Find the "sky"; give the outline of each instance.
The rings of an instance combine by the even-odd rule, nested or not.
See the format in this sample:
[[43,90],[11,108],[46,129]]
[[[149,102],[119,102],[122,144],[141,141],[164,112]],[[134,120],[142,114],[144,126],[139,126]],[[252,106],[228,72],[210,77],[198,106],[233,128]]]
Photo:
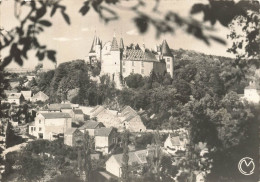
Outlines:
[[[136,2],[135,0],[124,2],[119,6],[111,6],[118,14],[121,19],[107,23],[106,25],[91,8],[87,15],[83,16],[78,12],[85,0],[62,0],[61,3],[67,7],[66,12],[70,17],[71,25],[66,24],[60,12],[57,12],[51,19],[49,11],[43,18],[52,21],[52,25],[51,28],[46,28],[44,32],[39,37],[40,43],[47,45],[48,49],[53,49],[57,51],[57,64],[78,59],[88,59],[88,53],[95,35],[99,36],[103,43],[112,40],[114,33],[118,41],[122,37],[126,46],[132,43],[141,45],[144,44],[146,48],[154,48],[156,44],[160,44],[165,38],[172,49],[184,49],[193,50],[207,54],[231,57],[235,56],[226,52],[227,48],[231,46],[231,40],[226,39],[229,30],[218,23],[213,27],[217,30],[211,33],[227,41],[227,45],[223,45],[212,41],[210,46],[190,35],[186,34],[183,30],[177,29],[173,35],[168,34],[164,35],[157,39],[153,27],[149,27],[148,31],[144,34],[139,33],[132,19],[134,18],[134,13],[124,8],[132,5]],[[184,17],[189,17],[189,11],[194,3],[208,3],[204,0],[161,0],[159,7],[160,15],[155,15],[159,17],[168,11],[173,11]],[[9,30],[19,23],[14,16],[14,7],[13,0],[2,0],[0,19],[0,26],[8,30]],[[35,55],[35,51],[30,51],[28,60],[24,61],[23,68],[34,68],[39,62]],[[147,13],[150,13],[154,5],[155,0],[146,0],[146,6],[141,10]],[[42,62],[45,68],[53,68],[54,64],[50,61],[46,59]],[[19,68],[18,64],[13,62],[7,67],[12,68]],[[5,49],[1,51],[2,57],[8,55],[9,51]],[[202,14],[200,14],[195,17],[200,20],[202,19]],[[22,10],[21,16],[25,14],[27,10]]]

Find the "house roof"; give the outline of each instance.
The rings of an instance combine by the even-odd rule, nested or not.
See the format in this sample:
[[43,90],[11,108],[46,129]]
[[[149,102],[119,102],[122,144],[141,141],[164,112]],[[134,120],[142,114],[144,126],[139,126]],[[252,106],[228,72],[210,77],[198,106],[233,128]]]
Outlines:
[[173,56],[170,49],[166,40],[164,40],[161,47],[161,51],[163,56],[168,56],[173,57]]
[[136,115],[137,113],[134,109],[129,106],[124,106],[121,112],[122,115],[125,116],[129,114]]
[[66,135],[71,135],[78,129],[76,128],[69,128],[63,133]]
[[100,40],[96,35],[93,40],[91,48],[89,53],[95,53],[95,46],[97,45],[101,45],[101,41]]
[[125,60],[136,61],[142,61],[155,62],[159,62],[156,57],[151,51],[147,50],[145,51],[133,49],[129,49],[127,50],[126,51],[126,56]]
[[71,118],[71,116],[67,113],[57,112],[53,112],[51,113],[40,113],[44,118],[49,119],[66,118]]
[[8,95],[8,99],[19,99],[22,95],[22,93],[11,93]]
[[[147,162],[146,158],[147,150],[138,150],[140,151],[136,151],[130,152],[128,153],[129,159],[128,164],[131,165],[134,163],[143,164],[147,163]],[[116,161],[117,161],[120,166],[123,164],[123,154],[115,154],[117,155],[113,155],[110,157],[114,157]]]
[[21,91],[21,93],[22,93],[24,97],[31,97],[32,95],[32,91]]
[[35,94],[32,98],[40,98],[41,97],[47,100],[48,99],[50,98],[46,95],[46,94],[41,91],[39,91],[39,92]]
[[72,108],[71,104],[50,104],[48,107],[49,110],[53,110],[68,109],[72,109]]
[[101,127],[103,128],[99,128],[95,130],[95,136],[109,136],[112,131],[114,128],[109,128]]
[[83,111],[80,109],[75,109],[72,111],[76,114],[83,114]]
[[91,111],[89,112],[92,112],[92,117],[95,117],[104,110],[106,109],[102,106],[99,106],[95,108]]
[[83,125],[80,127],[78,128],[82,130],[83,129],[96,129],[97,127],[100,123],[101,122],[98,122],[90,120],[91,121],[88,121]]
[[119,47],[120,49],[124,49],[124,45],[123,40],[124,39],[120,38],[120,43]]
[[116,37],[114,35],[112,42],[110,51],[119,51],[119,47],[117,43]]

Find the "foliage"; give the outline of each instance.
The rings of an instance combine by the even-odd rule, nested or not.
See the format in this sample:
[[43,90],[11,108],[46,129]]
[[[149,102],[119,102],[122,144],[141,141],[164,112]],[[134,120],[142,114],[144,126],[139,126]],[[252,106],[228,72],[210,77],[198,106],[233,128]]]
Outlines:
[[127,86],[131,88],[135,88],[142,87],[144,85],[144,81],[143,80],[142,75],[138,74],[132,74],[127,77],[125,79]]
[[20,176],[21,179],[27,181],[32,181],[39,180],[44,174],[44,166],[41,159],[33,157],[32,155],[26,152],[22,153],[20,153],[17,157],[16,161],[16,165],[18,165],[18,171],[17,171]]
[[124,182],[129,182],[129,166],[128,161],[129,163],[129,158],[128,151],[129,153],[128,144],[129,138],[129,134],[127,130],[125,130],[124,133],[122,142],[123,146],[123,157],[122,161],[123,159],[122,170],[122,176],[121,174],[122,180]]
[[82,182],[82,180],[80,180],[80,178],[72,172],[69,171],[69,172],[62,174],[58,176],[51,180],[51,182],[72,182],[70,181],[77,182]]

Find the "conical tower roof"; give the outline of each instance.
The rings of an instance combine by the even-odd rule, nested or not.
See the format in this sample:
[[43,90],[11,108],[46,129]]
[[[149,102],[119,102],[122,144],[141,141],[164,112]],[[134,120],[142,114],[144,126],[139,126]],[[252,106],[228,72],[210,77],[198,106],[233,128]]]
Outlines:
[[95,35],[93,42],[89,53],[95,53],[96,40],[97,38]]
[[167,40],[164,40],[161,47],[161,51],[163,56],[168,56],[173,57],[173,56],[167,42],[165,41]]
[[115,36],[114,36],[112,41],[111,50],[112,51],[119,51],[119,47]]
[[119,47],[120,49],[124,49],[124,45],[122,37],[120,40],[120,44]]

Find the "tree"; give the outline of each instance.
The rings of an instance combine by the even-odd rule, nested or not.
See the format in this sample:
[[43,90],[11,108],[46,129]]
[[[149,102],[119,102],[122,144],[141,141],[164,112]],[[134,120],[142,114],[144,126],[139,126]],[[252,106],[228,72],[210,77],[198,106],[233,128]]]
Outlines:
[[18,165],[18,173],[21,179],[23,180],[30,181],[28,182],[38,180],[42,178],[44,174],[44,166],[42,163],[41,159],[33,157],[32,155],[26,152],[22,152],[17,158],[16,165]]
[[122,162],[123,160],[122,167],[122,173],[121,177],[123,182],[128,182],[130,181],[129,174],[129,166],[128,161],[129,163],[129,159],[128,150],[129,152],[128,146],[129,138],[129,134],[127,130],[125,130],[124,133],[122,141],[123,147],[123,157]]
[[142,77],[142,75],[138,74],[132,74],[130,75],[125,78],[125,79],[127,86],[131,88],[138,88],[143,86],[144,84]]

